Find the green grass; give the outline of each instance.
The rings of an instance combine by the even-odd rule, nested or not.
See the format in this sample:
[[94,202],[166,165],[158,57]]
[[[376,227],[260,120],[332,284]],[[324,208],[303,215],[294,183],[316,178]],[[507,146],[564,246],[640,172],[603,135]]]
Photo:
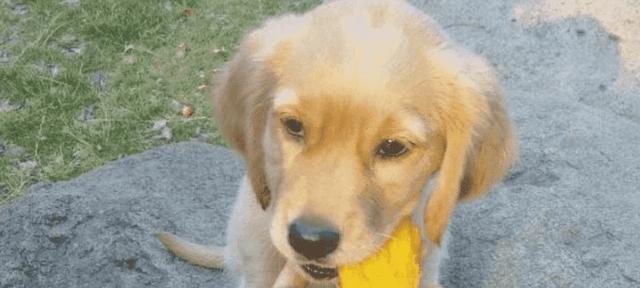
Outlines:
[[[0,204],[23,195],[31,184],[41,181],[57,181],[69,179],[112,160],[170,142],[178,142],[208,135],[207,142],[221,144],[222,140],[210,116],[207,92],[196,88],[201,85],[210,83],[212,72],[229,59],[242,35],[267,17],[288,12],[302,12],[318,4],[321,0],[183,0],[118,0],[114,1],[84,0],[73,6],[60,0],[0,0],[0,50],[10,54],[9,63],[0,63],[0,102],[8,100],[9,108],[0,111],[0,143],[5,150],[0,157]],[[174,135],[171,141],[159,138],[160,132],[151,130],[153,123],[165,118]],[[195,108],[195,114],[186,120],[179,115],[180,103],[191,103]],[[188,46],[186,57],[176,57],[176,49],[182,42]],[[94,107],[93,118],[85,122],[82,114],[90,107]],[[17,15],[16,4],[24,5],[29,13],[23,16]],[[101,79],[106,79],[104,87],[95,84]],[[72,48],[81,48],[81,53],[68,52]],[[35,161],[35,167],[25,167],[29,161]],[[192,14],[184,13],[185,8],[191,8]],[[225,50],[216,53],[216,48]]]

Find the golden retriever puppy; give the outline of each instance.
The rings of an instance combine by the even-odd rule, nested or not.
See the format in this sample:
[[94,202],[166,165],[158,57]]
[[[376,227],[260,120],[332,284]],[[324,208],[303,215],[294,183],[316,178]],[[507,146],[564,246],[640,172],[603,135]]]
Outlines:
[[432,19],[403,1],[343,0],[326,3],[302,15],[288,15],[271,20],[245,37],[233,59],[216,79],[213,101],[216,119],[223,134],[246,161],[247,174],[241,185],[228,227],[226,248],[207,248],[181,240],[167,233],[158,235],[164,244],[177,255],[195,263],[210,267],[221,267],[237,273],[241,287],[336,287],[337,267],[363,260],[381,246],[404,216],[417,219],[424,231],[422,287],[438,286],[438,264],[450,216],[459,201],[481,196],[504,176],[516,156],[517,145],[512,126],[491,68],[484,60],[454,45],[439,29]]

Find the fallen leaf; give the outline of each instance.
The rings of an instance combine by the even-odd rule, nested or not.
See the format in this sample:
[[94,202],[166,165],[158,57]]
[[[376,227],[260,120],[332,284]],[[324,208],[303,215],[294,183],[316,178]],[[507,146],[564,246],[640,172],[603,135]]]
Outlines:
[[188,8],[190,7],[182,9],[182,14],[186,16],[191,16],[193,12],[192,8]]
[[197,89],[198,90],[200,91],[204,91],[208,86],[203,84],[203,85],[198,86]]
[[189,50],[189,47],[185,44],[187,43],[182,43],[177,47],[176,52],[176,57],[177,59],[181,59],[184,58]]
[[127,44],[127,46],[126,44],[123,52],[125,52],[125,53],[131,50],[134,50],[135,48],[136,47],[132,44]]
[[223,52],[224,52],[227,50],[223,47],[219,48],[215,47],[214,48],[210,48],[209,47],[208,52],[212,54],[217,54]]
[[34,169],[37,165],[37,163],[35,161],[31,160],[23,162],[22,162],[18,164],[18,168],[21,170],[29,170]]
[[182,108],[181,113],[183,118],[189,118],[193,115],[194,111],[194,107],[192,105],[188,104],[184,104]]
[[135,64],[133,63],[137,62],[137,57],[132,55],[127,55],[129,56],[125,56],[123,60],[125,64]]
[[161,130],[166,127],[167,123],[167,121],[166,119],[163,119],[156,121],[153,123],[153,127],[150,129],[153,131],[157,131]]

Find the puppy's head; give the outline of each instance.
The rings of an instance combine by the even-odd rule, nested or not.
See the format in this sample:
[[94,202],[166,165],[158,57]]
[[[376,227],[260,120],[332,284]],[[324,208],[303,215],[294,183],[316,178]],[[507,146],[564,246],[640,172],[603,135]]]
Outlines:
[[439,171],[438,184],[431,193],[425,213],[426,235],[435,242],[439,242],[455,203],[460,199],[481,195],[503,176],[515,155],[515,142],[509,121],[491,71],[485,63],[474,55],[450,46],[426,16],[401,2],[375,1],[338,1],[316,9],[302,16],[287,16],[270,22],[246,37],[235,58],[219,78],[214,98],[215,114],[223,133],[245,158],[249,175],[258,201],[272,214],[271,235],[274,244],[290,261],[297,261],[306,273],[318,279],[335,277],[334,267],[360,261],[373,253],[392,233],[398,221],[415,211],[427,182]]

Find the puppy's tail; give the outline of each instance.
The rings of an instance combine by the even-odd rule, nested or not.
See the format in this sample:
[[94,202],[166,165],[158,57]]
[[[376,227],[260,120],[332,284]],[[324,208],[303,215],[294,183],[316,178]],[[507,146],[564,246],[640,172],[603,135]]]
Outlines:
[[224,248],[220,247],[210,247],[190,242],[180,238],[170,233],[162,231],[154,233],[154,234],[166,248],[177,256],[193,264],[209,268],[220,269],[224,267],[224,254],[223,252]]

